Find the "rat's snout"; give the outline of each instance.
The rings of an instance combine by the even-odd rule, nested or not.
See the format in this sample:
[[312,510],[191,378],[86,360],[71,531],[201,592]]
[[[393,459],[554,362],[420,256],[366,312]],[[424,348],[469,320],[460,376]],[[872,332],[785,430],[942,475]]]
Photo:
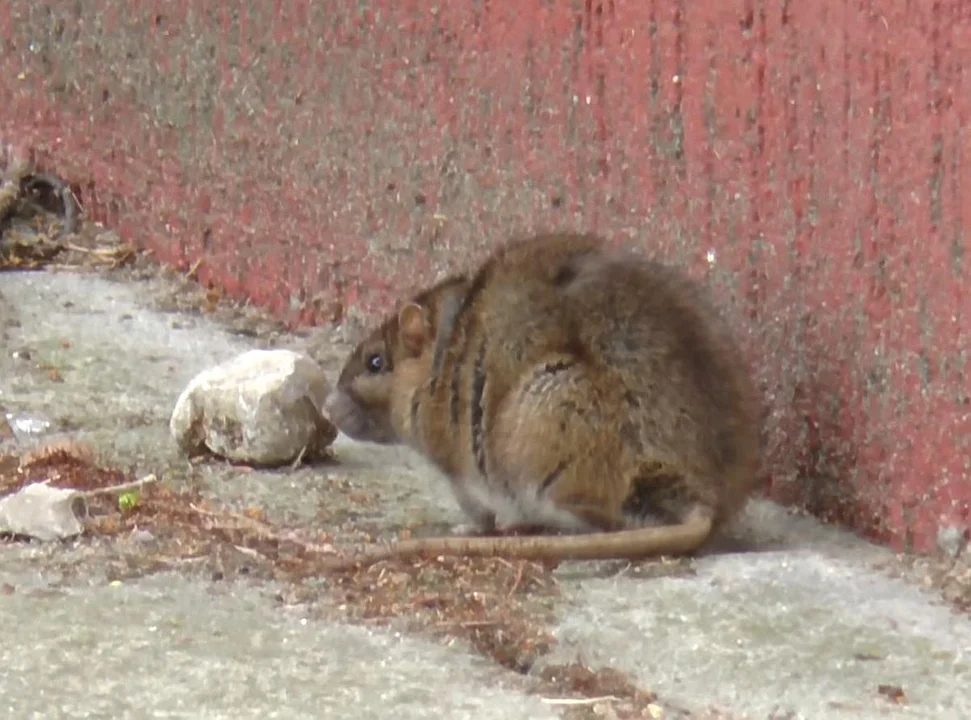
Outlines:
[[340,402],[339,395],[341,391],[334,389],[329,392],[324,401],[323,410],[326,415],[333,421],[334,421],[333,415]]
[[332,423],[347,437],[357,440],[382,444],[395,442],[394,434],[385,417],[382,413],[370,410],[359,401],[352,393],[336,388],[325,398],[323,410]]
[[333,424],[346,433],[349,425],[354,424],[353,420],[356,416],[361,414],[357,404],[345,391],[335,388],[326,396],[323,407],[323,412]]
[[353,396],[340,389],[334,389],[329,393],[324,402],[323,412],[341,432],[354,439],[369,440],[369,428],[370,424],[368,416]]

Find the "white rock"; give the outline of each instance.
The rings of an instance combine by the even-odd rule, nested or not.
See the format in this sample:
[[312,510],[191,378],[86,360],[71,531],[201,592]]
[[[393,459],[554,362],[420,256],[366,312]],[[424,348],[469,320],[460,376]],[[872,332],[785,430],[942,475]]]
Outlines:
[[78,535],[84,530],[74,510],[74,504],[79,494],[76,490],[52,487],[43,483],[33,483],[13,494],[0,499],[0,531],[20,535],[32,537],[45,541],[62,539]]
[[192,456],[207,451],[235,461],[254,465],[271,466],[292,462],[303,452],[307,460],[322,456],[336,437],[338,431],[321,412],[330,387],[320,367],[306,355],[286,350],[251,350],[231,360],[202,372],[191,381],[178,400],[170,420],[171,433],[184,452]]

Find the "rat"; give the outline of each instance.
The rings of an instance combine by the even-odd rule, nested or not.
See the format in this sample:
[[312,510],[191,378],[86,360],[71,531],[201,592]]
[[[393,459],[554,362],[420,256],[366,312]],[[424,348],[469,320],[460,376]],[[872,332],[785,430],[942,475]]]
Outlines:
[[725,321],[697,283],[673,267],[612,246],[594,233],[548,233],[512,239],[497,249],[474,271],[452,275],[407,300],[349,354],[324,409],[344,435],[365,442],[407,445],[427,458],[447,477],[458,504],[472,522],[473,532],[371,545],[345,561],[350,565],[418,555],[497,556],[545,561],[641,558],[695,553],[745,505],[759,483],[760,450],[756,391],[740,348]]

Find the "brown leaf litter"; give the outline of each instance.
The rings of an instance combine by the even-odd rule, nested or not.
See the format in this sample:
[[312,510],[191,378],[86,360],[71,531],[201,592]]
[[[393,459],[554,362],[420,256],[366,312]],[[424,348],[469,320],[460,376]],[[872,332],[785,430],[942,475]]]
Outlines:
[[[280,602],[309,602],[321,597],[328,602],[316,604],[322,614],[333,614],[353,622],[376,625],[396,624],[437,637],[447,643],[462,641],[501,666],[520,674],[525,685],[570,720],[674,717],[681,713],[660,706],[655,695],[636,686],[627,676],[609,667],[595,671],[580,663],[550,666],[533,673],[534,664],[556,644],[549,630],[557,585],[551,567],[527,561],[510,562],[503,559],[432,558],[387,562],[335,572],[320,570],[335,551],[327,534],[310,535],[273,527],[255,507],[237,513],[210,504],[198,491],[173,489],[160,482],[139,488],[135,497],[96,494],[89,499],[83,523],[88,538],[113,538],[125,549],[107,571],[112,579],[195,565],[208,571],[213,580],[241,576],[276,579],[285,585]],[[0,497],[13,493],[34,482],[48,482],[55,487],[88,491],[132,482],[132,474],[98,466],[92,448],[69,440],[17,455],[0,455]]]
[[0,270],[35,270],[55,266],[80,266],[119,267],[131,261],[135,253],[112,233],[96,232],[79,232],[83,209],[70,184],[56,175],[37,171],[30,163],[15,157],[9,152],[0,152]]

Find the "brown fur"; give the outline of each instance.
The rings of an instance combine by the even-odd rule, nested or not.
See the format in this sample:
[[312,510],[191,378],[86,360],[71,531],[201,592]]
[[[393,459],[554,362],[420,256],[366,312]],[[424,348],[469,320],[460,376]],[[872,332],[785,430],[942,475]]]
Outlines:
[[[428,458],[448,476],[459,504],[485,536],[414,539],[368,549],[351,562],[417,554],[497,555],[550,560],[641,557],[695,552],[744,505],[758,483],[759,460],[756,396],[740,351],[698,287],[674,270],[635,255],[613,252],[593,235],[548,234],[513,242],[493,254],[473,275],[455,275],[413,298],[358,346],[347,361],[327,407],[332,420],[347,435],[365,441],[408,444]],[[541,528],[558,534],[494,537],[496,529]],[[381,356],[381,367],[367,367],[371,357]]]

